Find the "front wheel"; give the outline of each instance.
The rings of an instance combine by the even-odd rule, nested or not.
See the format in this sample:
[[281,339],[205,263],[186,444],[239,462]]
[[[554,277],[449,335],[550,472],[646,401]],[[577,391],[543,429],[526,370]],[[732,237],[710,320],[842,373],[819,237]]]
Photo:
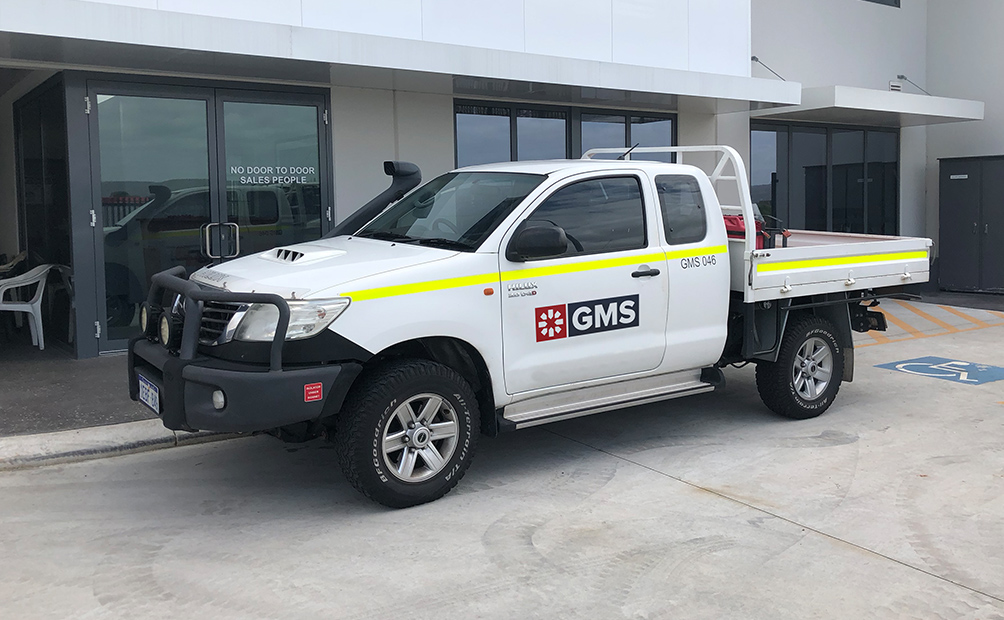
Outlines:
[[783,416],[796,419],[806,419],[819,416],[832,404],[841,384],[844,362],[844,353],[836,337],[836,331],[832,323],[819,317],[809,316],[796,320],[787,327],[776,363],[759,362],[756,369],[756,384],[762,400],[769,409]]
[[400,360],[381,366],[362,378],[345,402],[336,427],[334,438],[341,467],[348,481],[358,490],[375,501],[398,509],[437,500],[451,490],[465,473],[475,449],[480,423],[475,396],[466,381],[451,368],[426,360]]

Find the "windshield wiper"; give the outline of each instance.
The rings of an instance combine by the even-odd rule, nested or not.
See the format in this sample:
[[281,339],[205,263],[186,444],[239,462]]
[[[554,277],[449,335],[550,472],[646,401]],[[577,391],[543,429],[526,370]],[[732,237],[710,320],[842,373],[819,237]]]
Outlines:
[[458,241],[442,238],[418,238],[409,240],[408,243],[415,243],[421,245],[464,251],[471,251],[473,248],[470,244]]
[[415,239],[403,234],[386,231],[369,231],[360,233],[354,236],[360,237],[391,241],[414,241]]

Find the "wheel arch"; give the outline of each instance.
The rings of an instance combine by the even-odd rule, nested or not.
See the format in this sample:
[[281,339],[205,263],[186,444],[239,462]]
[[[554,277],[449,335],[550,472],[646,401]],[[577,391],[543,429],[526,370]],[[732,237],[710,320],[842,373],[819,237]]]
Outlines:
[[853,333],[851,325],[849,304],[836,304],[812,308],[812,313],[816,316],[826,320],[834,326],[838,343],[843,349],[843,371],[842,382],[853,382],[854,370],[854,350]]
[[471,387],[477,397],[482,433],[493,436],[498,433],[494,394],[491,375],[484,357],[477,348],[468,342],[458,338],[442,336],[430,336],[417,338],[392,345],[379,352],[366,362],[364,369],[373,368],[389,360],[403,358],[424,359],[439,363],[456,371]]

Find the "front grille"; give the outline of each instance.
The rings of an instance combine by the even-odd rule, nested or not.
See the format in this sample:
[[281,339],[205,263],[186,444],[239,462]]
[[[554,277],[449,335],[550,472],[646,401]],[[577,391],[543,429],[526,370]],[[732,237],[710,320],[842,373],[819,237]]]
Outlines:
[[199,335],[199,339],[202,344],[213,344],[218,342],[220,338],[226,331],[228,325],[236,313],[244,309],[245,305],[240,303],[212,301],[208,301],[204,303]]

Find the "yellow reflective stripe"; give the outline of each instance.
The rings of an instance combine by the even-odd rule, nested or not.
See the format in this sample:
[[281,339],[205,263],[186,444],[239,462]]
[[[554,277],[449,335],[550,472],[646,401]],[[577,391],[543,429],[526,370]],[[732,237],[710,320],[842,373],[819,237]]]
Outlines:
[[774,262],[757,264],[757,272],[767,272],[838,266],[918,259],[928,259],[927,251],[918,251],[916,252],[905,252],[816,259]]
[[508,281],[526,279],[531,278],[582,272],[631,265],[635,265],[648,261],[665,260],[665,252],[661,252],[642,255],[636,255],[613,258],[562,264],[508,271],[501,274],[501,280]]
[[507,271],[500,274],[494,273],[443,279],[342,293],[341,296],[348,297],[355,301],[361,301],[469,286],[490,284],[505,281],[521,280],[531,278],[583,272],[664,260],[727,252],[727,245],[705,247],[667,252],[662,251],[641,255],[635,255],[524,269]]
[[666,258],[670,260],[682,258],[687,258],[712,254],[726,253],[728,250],[728,245],[716,246],[672,251],[666,252]]
[[346,293],[342,293],[342,296],[350,298],[354,301],[362,301],[388,297],[404,295],[477,285],[497,283],[499,276],[495,273],[429,281],[384,287]]

